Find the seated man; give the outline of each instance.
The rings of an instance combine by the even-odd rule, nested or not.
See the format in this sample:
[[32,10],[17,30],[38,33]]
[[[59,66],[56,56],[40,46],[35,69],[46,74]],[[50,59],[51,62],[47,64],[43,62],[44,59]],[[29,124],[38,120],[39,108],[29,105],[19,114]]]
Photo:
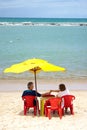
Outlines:
[[39,93],[34,90],[33,91],[34,86],[33,82],[30,82],[27,84],[28,90],[25,90],[22,95],[22,98],[24,96],[28,96],[28,95],[41,97],[42,95],[42,97],[48,94],[50,94],[50,92],[42,94]]

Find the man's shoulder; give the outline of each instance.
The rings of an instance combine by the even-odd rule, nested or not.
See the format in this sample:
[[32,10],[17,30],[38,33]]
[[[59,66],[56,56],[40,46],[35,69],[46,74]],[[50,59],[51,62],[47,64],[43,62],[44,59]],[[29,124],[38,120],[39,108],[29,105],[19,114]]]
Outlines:
[[32,90],[32,92],[37,92],[34,90]]
[[23,90],[26,91],[36,91],[34,90]]
[[24,93],[36,93],[36,91],[34,90],[24,90]]
[[30,90],[24,90],[24,92],[28,92]]
[[31,93],[31,91],[29,90],[24,90],[23,92],[24,94],[29,93]]

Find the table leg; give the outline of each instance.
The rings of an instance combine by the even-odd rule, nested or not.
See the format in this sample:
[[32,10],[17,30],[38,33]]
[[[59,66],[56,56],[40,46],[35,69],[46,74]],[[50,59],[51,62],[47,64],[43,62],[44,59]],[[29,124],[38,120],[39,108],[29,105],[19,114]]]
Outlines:
[[41,100],[41,104],[40,113],[41,116],[44,116],[44,108],[45,100]]

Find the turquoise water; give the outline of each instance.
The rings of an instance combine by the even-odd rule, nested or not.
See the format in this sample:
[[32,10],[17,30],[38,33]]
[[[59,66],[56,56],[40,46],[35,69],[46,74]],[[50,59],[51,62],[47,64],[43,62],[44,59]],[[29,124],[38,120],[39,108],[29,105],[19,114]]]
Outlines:
[[[49,19],[49,21],[46,21],[46,19],[42,20],[43,19],[36,19],[36,22],[39,22],[39,24],[34,26],[28,25],[26,26],[20,25],[20,22],[25,22],[32,21],[28,19],[25,21],[25,19],[0,19],[0,23],[2,23],[0,26],[0,78],[21,78],[26,79],[33,76],[29,73],[19,74],[20,75],[12,74],[4,74],[3,71],[5,68],[15,63],[20,62],[27,59],[36,57],[37,58],[41,58],[49,61],[50,62],[55,64],[66,68],[68,70],[64,73],[45,73],[43,72],[39,73],[38,77],[41,78],[73,78],[77,79],[82,78],[87,78],[87,26],[76,26],[70,24],[76,21],[79,25],[79,22],[86,23],[87,19],[79,19],[79,21],[75,19],[70,19],[67,21],[62,21],[69,24],[67,25],[71,25],[69,26],[61,24],[61,26],[50,26],[46,24],[40,25],[41,21],[44,22],[58,22],[58,20],[59,19]],[[19,24],[15,26],[15,22],[19,22]],[[9,22],[13,22],[12,25],[8,24]],[[59,22],[62,22],[60,18]],[[7,22],[4,25],[3,22]]]
[[0,18],[0,22],[87,22],[87,18]]

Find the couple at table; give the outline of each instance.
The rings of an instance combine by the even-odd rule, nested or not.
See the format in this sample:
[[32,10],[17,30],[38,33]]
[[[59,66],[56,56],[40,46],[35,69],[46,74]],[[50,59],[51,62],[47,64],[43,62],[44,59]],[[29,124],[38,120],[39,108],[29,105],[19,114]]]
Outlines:
[[25,90],[22,95],[22,97],[25,96],[31,95],[32,96],[36,96],[37,95],[39,97],[43,97],[52,93],[52,92],[56,92],[58,97],[61,97],[65,95],[69,95],[70,94],[69,91],[64,84],[59,84],[59,86],[58,90],[50,90],[49,92],[45,93],[42,94],[37,92],[37,93],[36,95],[36,91],[32,89],[34,89],[34,85],[33,82],[28,82],[27,86],[28,90]]

